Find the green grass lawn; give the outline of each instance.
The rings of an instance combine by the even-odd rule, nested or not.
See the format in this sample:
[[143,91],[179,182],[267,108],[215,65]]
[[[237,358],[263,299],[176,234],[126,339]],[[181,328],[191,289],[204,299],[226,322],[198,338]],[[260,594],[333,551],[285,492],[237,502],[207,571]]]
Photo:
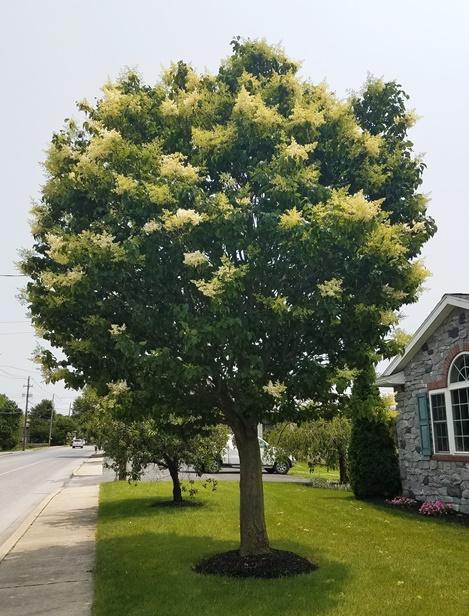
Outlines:
[[142,483],[136,486],[117,482],[101,485],[97,549],[95,616],[307,616],[311,615],[350,616],[439,616],[443,613],[469,614],[469,529],[464,527],[356,501],[349,492],[317,489],[297,484],[265,483],[267,517],[271,541],[274,547],[292,550],[315,561],[320,568],[311,574],[276,580],[240,580],[198,575],[190,568],[200,558],[237,547],[238,527],[238,482],[220,482],[217,492],[208,494],[202,489],[197,498],[203,506],[176,510],[149,506],[170,496],[170,483]]
[[289,474],[302,477],[316,479],[314,478],[324,479],[332,481],[339,481],[339,471],[336,469],[329,469],[325,466],[315,465],[313,473],[311,473],[307,464],[303,462],[298,462],[290,469]]

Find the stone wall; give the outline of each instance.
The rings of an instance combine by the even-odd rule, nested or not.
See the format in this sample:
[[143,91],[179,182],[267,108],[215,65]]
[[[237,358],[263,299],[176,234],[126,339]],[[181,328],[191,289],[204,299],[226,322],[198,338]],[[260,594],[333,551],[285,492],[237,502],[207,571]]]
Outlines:
[[445,386],[446,375],[449,364],[456,354],[463,350],[469,350],[469,311],[455,308],[446,320],[422,347],[405,369],[405,385],[396,391],[396,399],[398,411],[397,427],[400,465],[404,494],[412,496],[421,501],[440,499],[465,513],[469,513],[469,462],[453,461],[440,461],[421,455],[419,421],[416,394]]

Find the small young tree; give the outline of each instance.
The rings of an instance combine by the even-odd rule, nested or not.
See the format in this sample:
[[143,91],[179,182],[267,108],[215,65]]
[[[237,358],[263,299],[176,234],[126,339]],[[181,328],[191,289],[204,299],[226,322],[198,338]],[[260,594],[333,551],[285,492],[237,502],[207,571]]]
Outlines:
[[[183,500],[179,471],[182,465],[193,466],[200,474],[221,457],[221,450],[226,446],[228,434],[227,428],[223,426],[204,427],[172,414],[164,417],[147,408],[145,412],[151,415],[144,415],[137,421],[131,418],[136,416],[137,412],[132,410],[132,406],[141,404],[128,392],[115,393],[106,397],[100,397],[88,387],[81,398],[75,404],[75,416],[96,441],[109,459],[108,466],[114,470],[118,479],[139,480],[149,464],[155,464],[168,470],[173,484],[173,503],[180,504]],[[158,422],[153,418],[158,416]]]
[[40,203],[34,207],[34,249],[23,261],[23,271],[32,278],[26,291],[33,320],[53,347],[63,350],[61,359],[44,350],[40,360],[53,379],[65,379],[70,386],[129,387],[133,392],[150,388],[157,409],[166,414],[178,397],[176,416],[204,417],[209,425],[221,414],[235,435],[240,455],[240,554],[253,556],[268,553],[257,423],[295,418],[296,399],[328,399],[334,384],[372,352],[390,355],[388,337],[401,305],[415,301],[425,270],[416,258],[435,227],[426,215],[425,197],[418,192],[424,163],[413,155],[407,132],[415,117],[405,107],[407,96],[397,83],[371,79],[360,94],[341,102],[323,84],[315,85],[298,77],[298,63],[264,42],[235,40],[232,53],[215,75],[199,74],[182,61],[172,66],[154,87],[145,85],[134,71],[105,86],[103,97],[94,104],[83,102],[79,107],[87,116],[82,125],[72,121],[53,138],[45,166],[48,175]]
[[22,416],[22,412],[14,401],[10,399],[4,394],[0,394],[0,450],[7,450],[12,449],[18,445],[20,430],[20,421]]

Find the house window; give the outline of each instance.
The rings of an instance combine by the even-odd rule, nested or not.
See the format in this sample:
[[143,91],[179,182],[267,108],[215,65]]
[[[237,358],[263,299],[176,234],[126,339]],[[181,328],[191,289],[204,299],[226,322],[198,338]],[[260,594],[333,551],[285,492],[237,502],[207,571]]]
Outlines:
[[469,353],[461,353],[454,360],[450,368],[447,388],[431,393],[430,398],[434,447],[435,453],[447,453],[454,454],[469,453]]
[[445,397],[444,393],[431,394],[431,404],[433,420],[433,436],[435,452],[438,453],[450,453],[446,410]]

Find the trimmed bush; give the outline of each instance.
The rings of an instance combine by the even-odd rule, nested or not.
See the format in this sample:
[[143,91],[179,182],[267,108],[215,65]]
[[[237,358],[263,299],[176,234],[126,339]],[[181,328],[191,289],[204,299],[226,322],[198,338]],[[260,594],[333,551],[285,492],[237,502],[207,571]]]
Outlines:
[[394,441],[390,431],[388,422],[383,417],[371,418],[358,417],[353,419],[351,441],[349,454],[351,477],[351,487],[356,497],[362,499],[377,497],[393,497],[401,493],[401,486],[397,454]]

